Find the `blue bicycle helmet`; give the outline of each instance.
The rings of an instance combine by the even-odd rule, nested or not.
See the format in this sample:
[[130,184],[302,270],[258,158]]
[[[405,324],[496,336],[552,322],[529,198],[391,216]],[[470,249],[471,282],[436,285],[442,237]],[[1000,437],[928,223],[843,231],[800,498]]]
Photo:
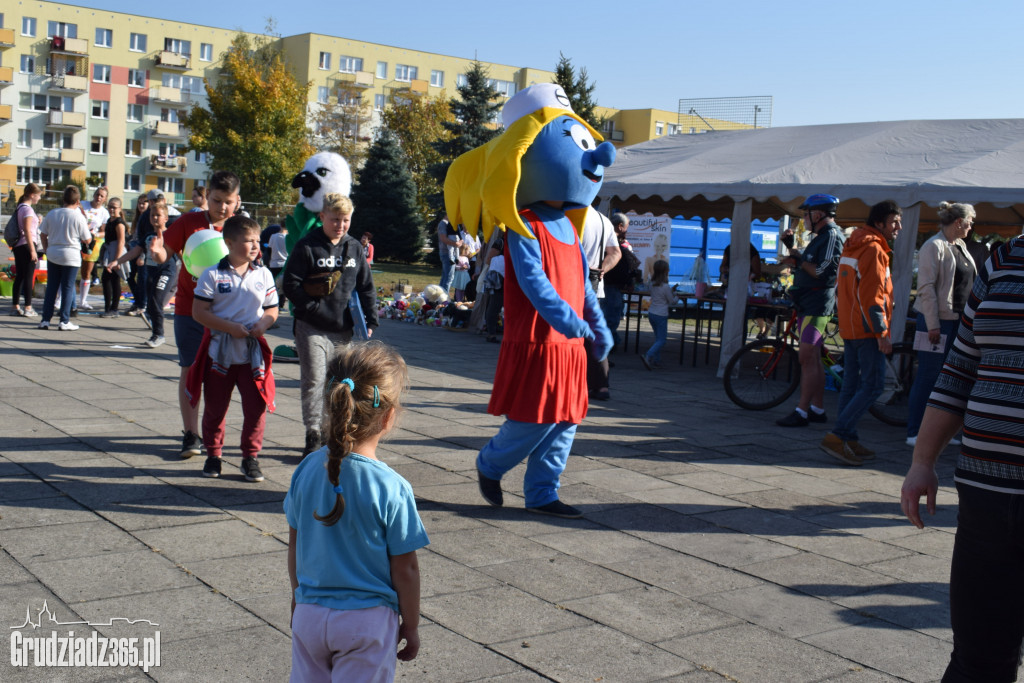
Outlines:
[[824,211],[830,216],[834,217],[840,200],[835,196],[827,194],[815,194],[808,197],[798,208],[802,210],[814,209]]

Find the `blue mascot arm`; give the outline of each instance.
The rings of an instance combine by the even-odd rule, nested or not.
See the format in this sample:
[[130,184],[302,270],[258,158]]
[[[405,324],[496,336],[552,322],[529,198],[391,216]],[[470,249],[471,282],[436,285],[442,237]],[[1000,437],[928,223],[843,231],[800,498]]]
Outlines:
[[507,252],[512,261],[518,283],[524,294],[545,321],[554,329],[568,338],[594,338],[591,328],[559,295],[544,272],[539,244],[536,239],[528,239],[509,229],[507,233]]
[[[585,295],[583,317],[593,334],[593,354],[599,361],[603,361],[609,354],[613,345],[613,338],[605,320],[598,300],[588,278],[585,282]],[[588,263],[581,245],[581,258],[584,265],[584,272],[587,272]]]

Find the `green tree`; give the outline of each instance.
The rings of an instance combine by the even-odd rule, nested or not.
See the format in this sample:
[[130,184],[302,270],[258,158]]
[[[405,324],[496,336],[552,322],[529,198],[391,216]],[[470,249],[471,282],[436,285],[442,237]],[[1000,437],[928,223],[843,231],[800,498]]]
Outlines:
[[417,205],[416,187],[397,139],[387,128],[382,128],[369,150],[362,173],[353,188],[351,198],[355,208],[352,220],[351,232],[355,238],[368,231],[374,234],[375,258],[392,259],[411,264],[421,259],[424,242],[424,218]]
[[306,108],[309,83],[298,83],[287,67],[279,42],[270,38],[254,42],[241,31],[234,38],[230,47],[224,55],[222,69],[215,83],[205,79],[208,108],[195,104],[188,113],[182,115],[182,122],[190,131],[188,149],[211,154],[217,168],[234,171],[240,178],[242,196],[250,201],[282,204],[292,199],[293,192],[287,181],[302,168],[304,162],[314,151],[308,140]]
[[335,152],[344,157],[356,175],[364,163],[369,145],[372,120],[370,105],[355,88],[340,86],[335,92],[336,97],[327,104],[319,104],[313,116],[311,144],[318,150]]
[[595,112],[597,104],[593,97],[596,84],[592,82],[588,83],[589,78],[586,67],[581,67],[577,75],[570,59],[560,52],[560,58],[555,70],[555,83],[561,86],[569,98],[571,107],[576,114],[596,129],[600,131],[606,120]]
[[[436,142],[435,146],[442,160],[433,165],[430,170],[439,188],[443,188],[444,180],[451,162],[460,155],[484,144],[501,132],[498,123],[501,106],[496,89],[489,82],[487,69],[480,62],[474,61],[466,74],[465,84],[457,87],[458,97],[451,98],[449,105],[454,119],[443,124],[450,137]],[[443,190],[430,196],[430,206],[434,213],[433,224],[444,214]]]
[[442,187],[432,172],[434,166],[444,161],[436,144],[450,141],[451,133],[445,125],[455,121],[447,98],[411,97],[393,97],[382,115],[382,125],[394,134],[400,146],[406,163],[417,186],[417,205],[425,221],[431,214],[430,197],[442,193]]

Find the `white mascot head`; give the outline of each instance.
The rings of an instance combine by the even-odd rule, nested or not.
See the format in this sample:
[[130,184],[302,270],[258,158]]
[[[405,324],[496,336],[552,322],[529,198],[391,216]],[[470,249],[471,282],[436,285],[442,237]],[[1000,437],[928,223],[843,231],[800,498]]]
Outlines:
[[351,192],[352,177],[349,165],[343,157],[333,152],[319,152],[307,160],[302,171],[292,181],[292,187],[301,189],[300,203],[313,213],[319,213],[323,206],[323,197],[330,193],[339,193],[348,197]]

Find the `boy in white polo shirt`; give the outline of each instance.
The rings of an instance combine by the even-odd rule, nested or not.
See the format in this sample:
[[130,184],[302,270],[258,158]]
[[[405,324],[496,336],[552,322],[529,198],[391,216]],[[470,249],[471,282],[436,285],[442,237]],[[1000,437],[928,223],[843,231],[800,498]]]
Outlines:
[[260,482],[264,479],[257,460],[262,444],[267,407],[273,410],[273,381],[270,369],[270,352],[263,335],[278,318],[278,299],[274,280],[269,269],[258,263],[260,226],[249,217],[235,216],[225,222],[222,234],[229,253],[217,266],[208,269],[199,277],[194,293],[193,314],[194,320],[207,328],[200,350],[206,349],[206,354],[197,354],[197,361],[202,361],[202,388],[206,395],[202,424],[203,441],[208,456],[202,473],[208,477],[220,477],[225,419],[233,390],[237,386],[242,401],[243,423],[241,435],[242,471],[247,481]]

